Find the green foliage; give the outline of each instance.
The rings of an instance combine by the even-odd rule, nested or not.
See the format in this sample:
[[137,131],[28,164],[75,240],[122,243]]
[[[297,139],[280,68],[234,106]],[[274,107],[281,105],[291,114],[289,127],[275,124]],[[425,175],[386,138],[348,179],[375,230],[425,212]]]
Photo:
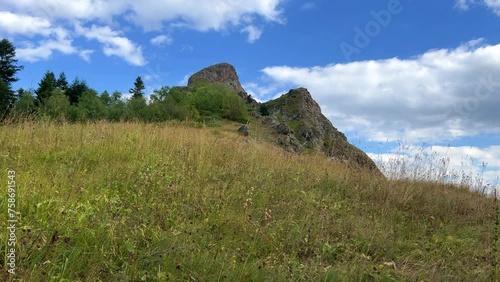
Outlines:
[[245,102],[228,88],[219,84],[206,84],[198,82],[194,88],[193,93],[193,102],[196,108],[200,113],[202,117],[211,118],[226,118],[234,121],[245,122],[248,120],[248,114],[246,110]]
[[148,107],[146,101],[144,97],[132,97],[127,101],[124,113],[124,119],[130,121],[147,121],[149,120],[149,116]]
[[171,88],[167,86],[163,86],[159,89],[154,91],[150,98],[150,102],[145,108],[145,102],[143,98],[132,98],[128,101],[126,110],[123,117],[127,120],[137,120],[159,122],[175,119],[180,120],[191,119],[195,119],[198,117],[196,108],[194,107],[191,93],[184,91],[177,87]]
[[195,117],[195,113],[194,113],[187,108],[178,104],[173,97],[169,95],[163,100],[159,102],[154,102],[149,105],[150,119],[155,122],[165,121],[173,119],[182,120],[190,119]]
[[139,76],[138,76],[135,81],[134,84],[134,88],[129,89],[129,93],[131,93],[133,98],[139,98],[144,97],[144,91],[145,87],[141,77]]
[[264,104],[261,104],[259,108],[259,112],[260,112],[262,116],[268,116],[270,115],[268,107]]
[[104,105],[107,107],[110,107],[111,105],[112,98],[107,91],[103,91],[105,92],[101,93],[100,97],[99,97]]
[[74,80],[65,92],[69,100],[71,105],[79,104],[78,103],[80,98],[83,94],[83,93],[89,89],[89,88],[86,82],[78,79],[79,78],[75,78]]
[[31,114],[35,113],[36,109],[36,101],[31,91],[22,91],[18,98],[18,101],[15,103],[13,111],[14,112],[16,116],[23,116],[25,117],[30,115]]
[[40,113],[43,116],[45,116],[57,121],[63,121],[67,119],[69,115],[70,107],[70,102],[65,94],[60,89],[56,88],[50,95],[43,106],[41,106]]
[[103,119],[107,117],[107,110],[106,106],[95,90],[90,89],[85,91],[82,95],[78,104],[79,115],[78,116],[78,120],[83,121],[94,121]]
[[168,95],[172,97],[176,102],[177,104],[186,106],[192,104],[192,93],[187,90],[187,87],[172,87],[169,92]]
[[160,102],[164,101],[169,93],[171,88],[167,86],[162,86],[160,89],[156,90],[153,91],[153,94],[151,94],[150,99],[152,103]]
[[108,120],[118,122],[116,121],[120,121],[125,118],[124,117],[126,106],[125,102],[122,101],[121,97],[121,93],[117,91],[116,91],[112,94],[108,111]]
[[39,105],[44,105],[47,100],[52,94],[56,88],[56,79],[54,73],[50,71],[47,71],[44,75],[44,76],[41,80],[38,85],[39,85],[37,89],[35,91],[37,100],[39,103]]

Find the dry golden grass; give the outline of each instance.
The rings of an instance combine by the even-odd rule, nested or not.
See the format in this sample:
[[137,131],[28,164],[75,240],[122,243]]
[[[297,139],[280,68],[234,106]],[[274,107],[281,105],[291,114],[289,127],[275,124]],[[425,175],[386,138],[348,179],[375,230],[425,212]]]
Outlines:
[[[15,276],[8,276],[5,260],[1,260],[3,280],[36,281],[161,281],[169,280],[216,281],[287,281],[294,280],[317,281],[483,281],[500,278],[494,271],[499,251],[494,251],[495,203],[491,198],[449,185],[428,182],[394,181],[377,178],[367,172],[352,170],[319,156],[290,154],[264,141],[240,136],[225,127],[200,128],[183,124],[148,124],[130,123],[62,124],[29,122],[0,127],[0,166],[5,182],[7,169],[14,169],[17,174],[20,225],[18,229],[18,264]],[[1,222],[0,243],[5,253],[7,233],[5,217]],[[6,207],[7,200],[2,196],[0,206]]]

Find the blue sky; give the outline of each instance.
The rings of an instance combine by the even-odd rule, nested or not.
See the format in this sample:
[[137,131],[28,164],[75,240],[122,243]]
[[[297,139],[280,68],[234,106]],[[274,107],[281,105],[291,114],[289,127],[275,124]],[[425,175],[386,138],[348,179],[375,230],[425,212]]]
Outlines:
[[[482,175],[488,181],[498,185],[500,155],[500,0],[382,0],[378,1],[336,0],[297,1],[293,0],[220,0],[206,1],[148,0],[140,1],[82,0],[68,1],[2,0],[0,7],[0,36],[11,40],[17,48],[17,56],[25,67],[14,87],[36,88],[45,71],[65,72],[70,81],[77,76],[99,92],[106,90],[127,93],[138,75],[142,76],[149,92],[163,85],[185,85],[189,75],[207,66],[226,61],[235,66],[245,89],[261,101],[269,100],[299,86],[306,87],[321,106],[324,114],[357,145],[379,160],[387,160],[407,154],[415,154],[423,150],[446,160],[449,170],[464,170],[473,175],[481,174],[481,163],[488,163]],[[407,144],[402,153],[398,148],[398,141]]]

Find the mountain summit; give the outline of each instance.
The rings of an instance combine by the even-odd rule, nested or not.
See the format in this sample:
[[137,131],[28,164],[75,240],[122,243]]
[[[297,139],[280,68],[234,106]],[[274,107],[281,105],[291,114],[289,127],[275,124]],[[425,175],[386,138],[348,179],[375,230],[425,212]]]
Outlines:
[[259,104],[250,97],[246,91],[242,87],[238,76],[235,68],[231,64],[225,63],[220,63],[207,67],[196,73],[191,76],[188,81],[188,87],[192,87],[197,81],[202,81],[210,83],[218,83],[223,85],[227,87],[237,94],[243,99],[250,102],[255,105]]
[[298,88],[291,90],[277,99],[269,101],[264,104],[270,116],[265,118],[263,123],[270,125],[273,130],[276,134],[280,135],[277,140],[279,145],[290,151],[301,153],[310,150],[322,151],[327,157],[342,161],[372,170],[379,171],[374,162],[361,150],[350,144],[344,134],[336,129],[327,118],[322,114],[320,106],[312,97],[308,90],[304,88]]
[[[319,151],[329,158],[359,167],[366,168],[381,174],[374,162],[361,150],[350,144],[344,134],[336,129],[328,119],[322,114],[320,106],[312,97],[308,90],[304,88],[293,89],[277,99],[261,104],[251,98],[241,85],[235,68],[227,63],[220,63],[206,68],[192,75],[188,81],[188,88],[196,87],[196,82],[215,83],[224,85],[246,102],[255,106],[260,106],[261,112],[264,107],[266,116],[262,117],[256,111],[252,115],[265,131],[266,139],[292,152],[299,153]],[[252,126],[250,124],[249,128],[251,137]]]

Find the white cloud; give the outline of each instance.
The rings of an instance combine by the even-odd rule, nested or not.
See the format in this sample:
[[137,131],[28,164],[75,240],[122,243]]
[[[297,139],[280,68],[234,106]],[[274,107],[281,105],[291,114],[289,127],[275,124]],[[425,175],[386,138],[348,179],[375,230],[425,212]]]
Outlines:
[[58,51],[62,53],[67,55],[74,54],[78,52],[77,48],[72,45],[73,40],[69,35],[67,30],[58,27],[53,29],[50,39],[42,40],[37,46],[30,42],[26,42],[23,46],[16,49],[16,54],[19,59],[24,60],[31,62],[35,62],[41,60],[46,60],[50,58],[54,51]]
[[10,12],[0,11],[0,31],[9,34],[19,34],[27,36],[42,35],[49,36],[52,32],[51,30],[52,26],[50,21],[43,18],[24,15],[20,15],[16,14]]
[[209,1],[187,0],[182,1],[174,0],[146,0],[142,1],[128,0],[119,1],[109,0],[87,0],[73,1],[51,0],[42,1],[30,0],[3,0],[2,4],[5,9],[26,13],[50,19],[61,19],[73,21],[88,21],[97,20],[108,23],[115,17],[124,16],[138,26],[142,27],[146,30],[159,30],[166,25],[174,24],[203,31],[210,30],[226,30],[229,26],[246,23],[256,16],[260,17],[267,21],[283,22],[282,12],[279,6],[285,0],[217,0]]
[[282,22],[282,12],[278,7],[284,0],[219,0],[209,1],[187,0],[183,1],[173,0],[153,1],[155,0],[146,0],[141,2],[131,1],[132,11],[131,19],[138,25],[143,27],[147,30],[158,30],[162,28],[165,22],[173,23],[180,26],[187,27],[202,31],[213,30],[219,31],[225,30],[232,25],[237,25],[251,21],[252,16],[259,16],[267,21]]
[[[274,84],[266,86],[261,86],[256,83],[249,82],[251,83],[244,83],[242,86],[253,98],[259,102],[263,102],[271,95],[279,92],[280,93],[286,93],[285,89],[281,88],[279,88],[279,86]],[[280,94],[273,96],[273,99],[277,98],[281,95]],[[281,91],[278,91],[278,87]]]
[[73,21],[84,20],[97,20],[108,21],[114,16],[124,13],[129,6],[128,1],[94,0],[65,1],[61,0],[46,0],[42,1],[28,0],[2,0],[2,5],[6,9],[16,12],[28,13],[37,16],[49,19],[56,20],[61,19]]
[[340,129],[346,131],[356,131],[362,136],[375,140],[389,140],[436,141],[451,140],[466,136],[473,136],[483,133],[500,134],[500,113],[497,108],[500,103],[500,45],[481,45],[482,40],[474,40],[452,50],[442,49],[429,51],[417,57],[409,59],[394,58],[385,60],[367,61],[311,67],[274,66],[263,69],[264,74],[275,83],[292,87],[302,86],[308,88],[321,105],[325,114]]
[[498,15],[500,16],[500,0],[456,0],[456,7],[464,10],[468,10],[471,5],[477,4],[481,4],[486,6]]
[[147,63],[142,53],[142,48],[127,38],[121,35],[121,32],[112,30],[110,27],[106,26],[99,27],[93,24],[90,28],[83,27],[79,24],[74,26],[77,33],[89,39],[93,39],[103,44],[103,53],[107,56],[116,56],[121,58],[133,65],[139,66],[143,66]]
[[167,44],[169,45],[173,43],[173,38],[167,35],[160,35],[151,39],[150,42],[151,44],[159,46],[162,45]]
[[94,50],[90,50],[86,49],[88,50],[83,50],[79,52],[79,55],[84,61],[89,62],[90,62],[90,55],[91,55],[96,51]]
[[249,43],[253,43],[258,40],[261,36],[262,34],[262,30],[252,25],[249,25],[242,29],[241,32],[244,33],[244,32],[248,33],[248,39],[247,39]]

